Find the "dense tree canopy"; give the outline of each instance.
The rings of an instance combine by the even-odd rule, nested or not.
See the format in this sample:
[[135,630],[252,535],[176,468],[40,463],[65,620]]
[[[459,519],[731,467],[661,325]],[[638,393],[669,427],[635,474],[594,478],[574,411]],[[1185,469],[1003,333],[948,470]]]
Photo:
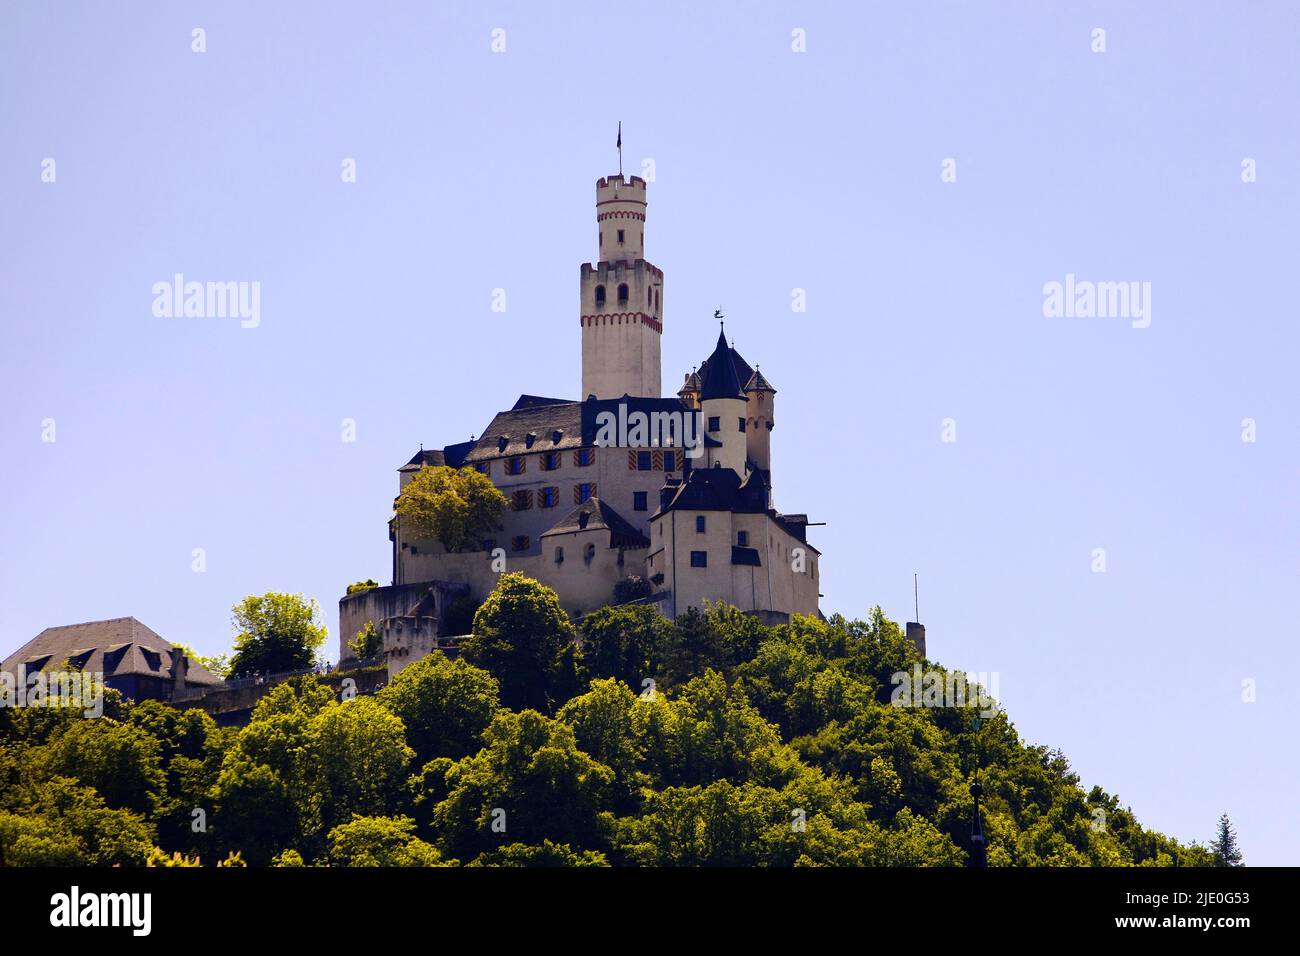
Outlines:
[[[260,698],[246,726],[220,729],[205,713],[110,696],[100,719],[57,708],[0,711],[0,862],[9,865],[181,865],[199,858],[206,865],[353,866],[890,866],[963,865],[968,857],[972,817],[969,781],[977,770],[985,792],[981,805],[991,866],[1207,865],[1240,861],[1232,826],[1222,820],[1213,851],[1144,829],[1116,797],[1096,787],[1086,792],[1060,752],[1024,742],[1005,714],[955,706],[899,706],[892,696],[895,676],[917,665],[944,677],[939,665],[919,660],[897,625],[875,609],[865,621],[801,618],[770,628],[732,608],[718,605],[667,622],[643,604],[604,608],[573,626],[550,590],[518,575],[504,575],[477,615],[459,660],[436,654],[408,665],[378,694],[350,699],[311,676],[276,685]],[[312,620],[252,600],[247,633],[276,634],[284,621]]]

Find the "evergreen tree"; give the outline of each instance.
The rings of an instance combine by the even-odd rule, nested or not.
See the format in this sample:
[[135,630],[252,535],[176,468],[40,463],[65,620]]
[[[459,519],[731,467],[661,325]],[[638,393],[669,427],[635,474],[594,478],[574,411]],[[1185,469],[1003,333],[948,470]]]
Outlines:
[[1243,857],[1238,845],[1236,833],[1227,814],[1222,814],[1218,822],[1218,830],[1216,839],[1211,843],[1210,849],[1213,856],[1214,865],[1220,867],[1237,867],[1243,865]]

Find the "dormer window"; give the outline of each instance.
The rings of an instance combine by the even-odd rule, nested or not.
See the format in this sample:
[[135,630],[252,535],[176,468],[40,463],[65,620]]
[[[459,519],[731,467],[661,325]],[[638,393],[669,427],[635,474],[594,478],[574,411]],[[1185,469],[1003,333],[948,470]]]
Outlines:
[[509,438],[505,435],[498,436],[498,452],[504,451],[508,444]]
[[534,443],[536,439],[536,434],[531,432],[525,435],[525,444],[526,448],[531,448]]

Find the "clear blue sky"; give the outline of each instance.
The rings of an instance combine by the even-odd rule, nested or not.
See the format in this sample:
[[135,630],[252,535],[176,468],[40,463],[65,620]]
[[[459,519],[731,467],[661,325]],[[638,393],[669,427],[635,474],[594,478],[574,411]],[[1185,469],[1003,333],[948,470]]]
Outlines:
[[[628,170],[653,157],[646,254],[665,271],[665,388],[710,351],[720,305],[740,351],[778,387],[773,473],[778,507],[822,520],[824,610],[860,616],[877,602],[896,620],[909,619],[916,570],[932,656],[950,666],[999,673],[1001,698],[1025,738],[1063,748],[1084,780],[1118,793],[1146,823],[1184,839],[1209,839],[1220,811],[1233,816],[1249,863],[1300,863],[1295,823],[1298,487],[1296,240],[1300,209],[1300,14],[1295,4],[795,3],[656,4],[4,3],[0,10],[0,528],[0,651],[10,651],[46,626],[127,615],[207,653],[229,647],[229,607],[244,594],[290,589],[318,598],[333,633],[337,598],[350,580],[390,575],[385,526],[400,466],[418,447],[468,439],[522,392],[579,397],[578,265],[595,257],[594,179],[615,169],[614,127],[622,119]],[[151,286],[179,272],[193,279],[261,282],[261,324],[153,317]],[[1087,280],[1152,282],[1152,323],[1043,317],[1043,285],[1070,273]],[[356,158],[357,183],[340,181],[343,158]],[[791,312],[793,288],[807,289],[807,313]],[[207,53],[191,52],[192,28],[206,29]],[[957,182],[941,183],[941,161],[956,159]],[[491,312],[492,289],[507,290],[507,312]],[[1241,182],[1242,159],[1256,160],[1257,183]],[[942,419],[956,420],[957,442],[940,441]],[[506,53],[490,52],[492,29],[505,29]],[[793,29],[806,29],[807,53],[791,52]],[[1257,442],[1242,442],[1242,418],[1256,419]],[[341,441],[342,419],[356,419],[357,442]],[[1093,28],[1106,29],[1106,53],[1091,52]],[[1245,678],[1257,681],[1257,703],[1240,701]],[[207,572],[190,571],[195,547],[206,549]],[[57,182],[41,182],[43,159],[55,159]],[[1093,573],[1093,548],[1105,548],[1107,572]],[[55,419],[56,442],[42,442],[42,420]]]

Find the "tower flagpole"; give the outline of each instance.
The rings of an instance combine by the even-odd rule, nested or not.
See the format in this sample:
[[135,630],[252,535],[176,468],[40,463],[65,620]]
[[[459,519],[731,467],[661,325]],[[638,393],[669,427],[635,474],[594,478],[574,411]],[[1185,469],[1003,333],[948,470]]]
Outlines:
[[616,143],[616,147],[618,152],[619,164],[619,172],[620,178],[623,174],[622,154],[621,131],[621,121],[618,122],[618,133]]

